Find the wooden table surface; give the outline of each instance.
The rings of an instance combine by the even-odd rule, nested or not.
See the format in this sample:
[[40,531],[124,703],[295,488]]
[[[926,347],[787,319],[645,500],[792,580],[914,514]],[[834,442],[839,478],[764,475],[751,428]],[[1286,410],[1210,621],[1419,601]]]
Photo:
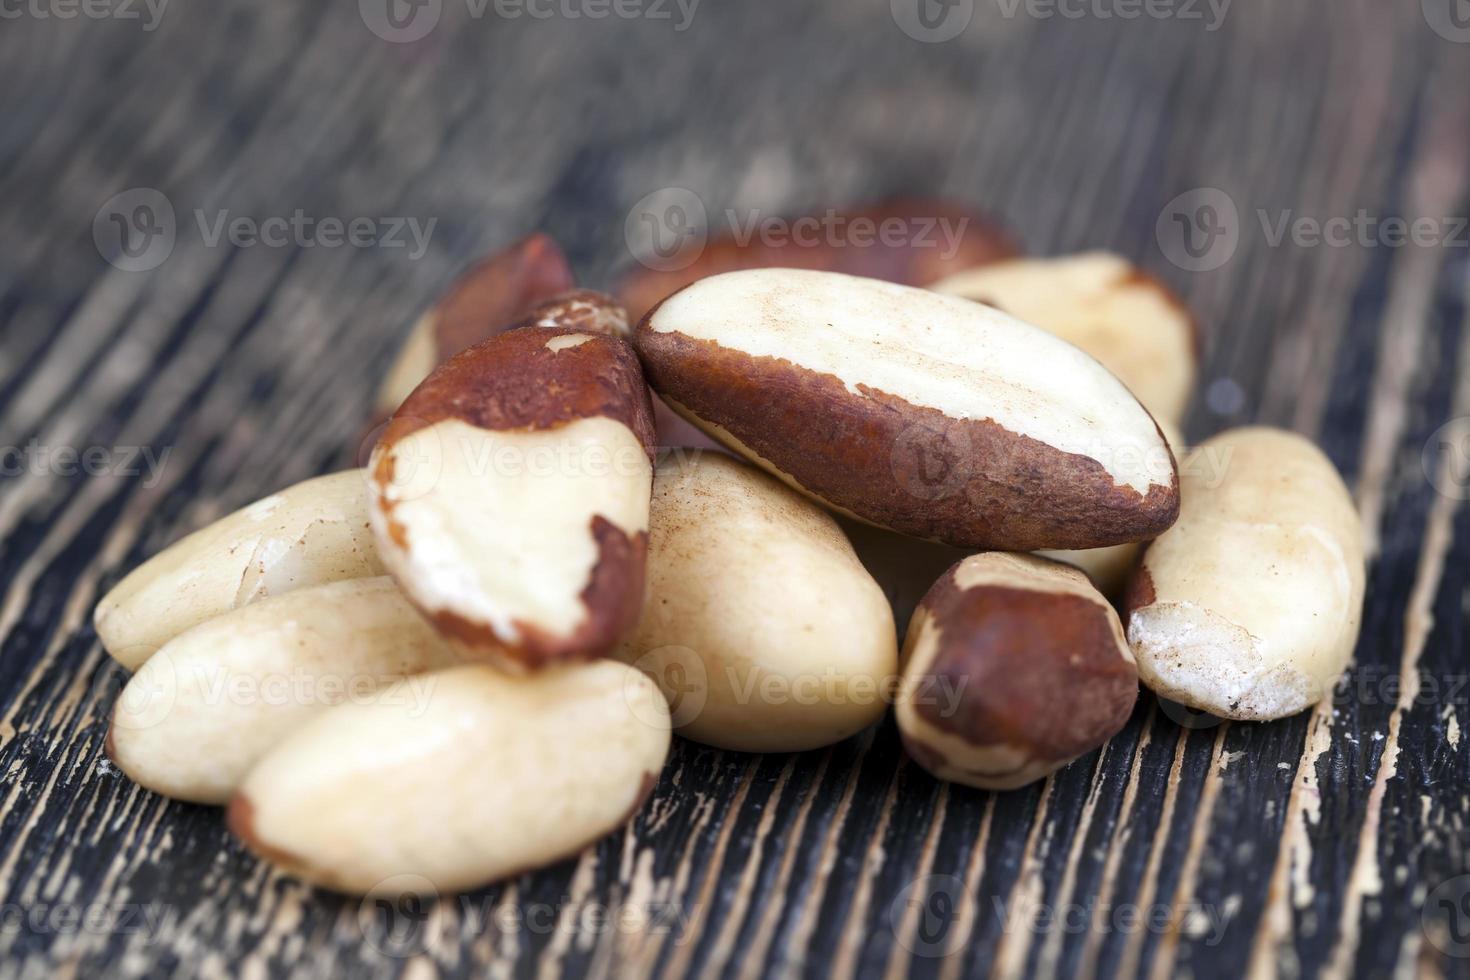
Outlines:
[[[704,0],[630,0],[605,19],[596,0],[516,5],[430,0],[389,22],[381,2],[30,0],[0,7],[0,764],[0,976],[514,975],[1323,976],[1470,975],[1469,715],[1470,497],[1470,348],[1466,328],[1470,134],[1470,13],[1464,0],[1216,0],[959,0],[923,21],[911,0]],[[1316,437],[1355,489],[1373,554],[1357,663],[1329,705],[1279,723],[1183,728],[1146,695],[1121,736],[1042,784],[1001,796],[938,783],[904,757],[891,723],[825,751],[759,758],[681,744],[635,822],[569,862],[424,909],[382,910],[311,890],[257,862],[226,834],[220,812],[141,792],[105,760],[105,720],[123,675],[99,650],[89,612],[120,575],[175,537],[274,489],[350,463],[373,390],[416,313],[475,255],[538,228],[562,240],[587,285],[605,286],[633,261],[626,232],[652,193],[692,193],[710,217],[788,214],[902,192],[963,198],[993,211],[1039,254],[1105,247],[1127,254],[1177,287],[1201,317],[1208,344],[1189,436],[1255,420]],[[230,221],[297,215],[371,220],[372,243],[345,246],[294,232],[270,242],[227,235]],[[118,253],[119,220],[148,248]],[[1419,233],[1404,242],[1390,219],[1417,219]]]

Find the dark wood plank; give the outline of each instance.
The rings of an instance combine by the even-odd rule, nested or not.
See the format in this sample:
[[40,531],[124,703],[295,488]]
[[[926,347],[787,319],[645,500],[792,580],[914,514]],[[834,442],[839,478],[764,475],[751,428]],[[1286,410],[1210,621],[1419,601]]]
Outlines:
[[[686,31],[667,19],[506,18],[449,0],[434,31],[411,45],[375,37],[353,3],[169,3],[154,31],[133,20],[23,16],[0,22],[0,447],[148,447],[159,472],[66,475],[52,467],[3,477],[0,508],[0,975],[708,975],[1010,976],[1469,975],[1457,889],[1470,882],[1466,653],[1470,519],[1433,440],[1447,420],[1470,415],[1467,248],[1273,245],[1267,227],[1281,217],[1454,217],[1470,209],[1470,48],[1438,16],[1436,2],[1234,3],[1217,26],[1181,17],[1028,15],[1038,7],[977,0],[969,27],[944,44],[909,38],[882,1],[700,3]],[[123,673],[102,656],[89,622],[91,605],[126,570],[176,536],[272,489],[352,462],[373,390],[414,315],[475,255],[537,227],[559,237],[589,285],[605,285],[632,263],[623,220],[644,195],[672,186],[694,191],[713,220],[797,212],[900,191],[965,197],[995,211],[1037,253],[1108,247],[1129,254],[1179,288],[1204,321],[1209,344],[1190,436],[1254,419],[1314,435],[1351,480],[1376,547],[1358,661],[1330,705],[1282,723],[1183,729],[1148,697],[1114,742],[1038,786],[1001,796],[939,784],[904,758],[891,722],[824,752],[759,759],[679,743],[648,805],[630,826],[565,864],[401,917],[397,943],[373,910],[277,876],[230,841],[217,811],[167,802],[135,788],[105,761],[100,740]],[[426,250],[211,244],[196,216],[286,216],[433,220]],[[114,269],[93,244],[93,220],[109,197],[151,187],[172,203],[178,232],[171,254],[150,272]],[[1197,188],[1220,188],[1238,209],[1234,255],[1209,273],[1176,267],[1154,230],[1167,203]],[[88,908],[98,927],[47,918]]]

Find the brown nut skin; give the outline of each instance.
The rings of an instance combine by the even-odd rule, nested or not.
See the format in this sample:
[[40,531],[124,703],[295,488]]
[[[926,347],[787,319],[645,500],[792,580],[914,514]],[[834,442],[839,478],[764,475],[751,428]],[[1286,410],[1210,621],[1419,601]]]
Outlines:
[[[1120,382],[1092,359],[1056,337],[980,304],[869,279],[799,270],[748,270],[705,279],[668,298],[643,319],[634,338],[649,382],[671,407],[733,450],[840,513],[911,536],[964,548],[1018,551],[1097,548],[1154,538],[1174,523],[1179,508],[1177,468],[1157,425]],[[920,403],[935,365],[949,378],[965,377],[977,403],[944,410]],[[986,350],[985,343],[1030,366],[1024,379],[956,350]],[[834,336],[841,345],[835,369],[820,363],[828,351],[792,353],[802,345],[827,345]],[[873,377],[896,363],[903,372],[903,396]],[[902,346],[913,335],[940,340],[938,353]],[[1045,417],[1040,439],[1024,433],[1028,420]],[[1045,440],[1086,449],[1096,445],[1103,459]],[[1080,389],[1097,395],[1083,404],[1069,396]]]
[[453,283],[446,294],[416,322],[399,356],[380,389],[375,405],[378,418],[388,417],[410,392],[439,364],[460,351],[518,323],[544,301],[576,288],[573,272],[563,252],[549,236],[538,232],[478,261]]
[[[903,221],[915,230],[915,239],[924,231],[915,222],[948,222],[950,227],[960,229],[960,238],[951,255],[939,233],[921,236],[933,245],[911,240],[895,245],[876,240],[871,243],[825,243],[804,246],[790,237],[779,243],[764,242],[755,234],[742,242],[730,231],[705,243],[685,267],[667,271],[639,268],[629,273],[615,291],[636,322],[664,298],[701,278],[742,269],[781,267],[840,272],[915,286],[927,286],[957,272],[1014,257],[1021,252],[1008,232],[988,216],[959,202],[898,196],[839,215],[847,223],[863,218],[880,227],[884,221]],[[808,217],[825,218],[826,211]]]
[[[463,351],[436,370],[400,407],[376,448],[369,469],[373,529],[384,564],[416,606],[465,649],[530,669],[602,657],[637,620],[642,601],[654,435],[649,393],[632,347],[612,336],[551,330],[514,330]],[[550,471],[537,470],[538,460],[549,460]]]
[[1116,612],[1077,569],[1031,555],[988,553],[968,557],[940,578],[921,603],[908,632],[903,655],[903,682],[896,714],[903,741],[911,757],[937,777],[985,789],[1012,789],[1034,782],[1102,745],[1121,729],[1131,715],[1138,693],[1138,673]]

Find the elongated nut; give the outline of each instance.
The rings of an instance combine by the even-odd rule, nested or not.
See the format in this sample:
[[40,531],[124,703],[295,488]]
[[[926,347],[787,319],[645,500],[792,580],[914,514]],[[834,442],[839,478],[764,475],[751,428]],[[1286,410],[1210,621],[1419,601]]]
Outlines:
[[408,597],[446,633],[470,650],[532,668],[605,655],[636,620],[642,600],[654,438],[648,392],[632,348],[611,336],[517,329],[458,354],[435,371],[400,408],[374,452],[370,468],[372,524],[383,560]]
[[1161,422],[1180,423],[1191,396],[1199,353],[1198,325],[1180,299],[1164,284],[1120,256],[1100,251],[1059,258],[1016,259],[958,273],[933,285],[936,290],[989,304],[1057,335],[1090,354],[1114,373]]
[[[368,698],[400,678],[457,664],[458,659],[436,630],[411,606],[387,576],[308,587],[220,615],[175,637],[141,667],[117,700],[107,742],[109,757],[136,782],[155,792],[190,802],[225,804],[255,762],[300,725],[335,703]],[[403,693],[424,697],[410,683]]]
[[655,474],[649,546],[649,579],[641,619],[616,656],[648,673],[668,695],[678,733],[701,743],[743,751],[778,752],[807,750],[841,741],[882,718],[898,672],[894,618],[881,590],[863,568],[835,521],[819,508],[765,474],[719,453],[665,458]]
[[337,891],[446,893],[471,888],[565,859],[624,823],[641,807],[665,760],[670,742],[668,711],[662,693],[640,673],[614,661],[515,678],[485,666],[468,666],[421,676],[428,699],[419,702],[400,685],[385,690],[378,703],[344,704],[323,713],[280,743],[251,772],[229,807],[229,825],[255,852],[311,882]]
[[187,629],[256,600],[309,586],[384,574],[369,528],[363,471],[351,470],[302,482],[252,504],[176,542],[131,572],[100,601],[94,613],[95,629],[105,649],[128,669],[136,669],[164,644]]
[[669,298],[641,322],[636,339],[651,383],[675,408],[729,446],[832,508],[902,533],[964,547],[1015,550],[1100,547],[1154,537],[1173,522],[1178,508],[1177,479],[1172,458],[1154,421],[1120,382],[1089,356],[1053,336],[983,305],[918,289],[836,274],[790,270],[754,270],[704,279]]
[[[1097,589],[1110,599],[1116,601],[1120,599],[1128,579],[1137,563],[1143,543],[1129,543],[1098,549],[1070,550],[1041,550],[1038,555],[1069,564],[1082,570]],[[1174,425],[1166,420],[1158,420],[1158,425],[1183,472],[1185,442]]]
[[479,343],[525,318],[538,304],[575,288],[575,279],[566,257],[549,236],[537,233],[483,259],[459,277],[440,301],[416,322],[398,358],[385,379],[375,403],[378,418],[387,418],[435,367],[464,348]]
[[1358,635],[1364,595],[1365,563],[1360,521],[1341,477],[1322,451],[1299,435],[1260,426],[1230,430],[1202,443],[1182,482],[1183,507],[1178,524],[1146,548],[1126,594],[1128,634],[1144,683],[1160,695],[1220,717],[1248,720],[1278,719],[1302,711],[1327,695],[1349,660]]
[[965,558],[936,583],[915,614],[905,643],[903,686],[896,714],[902,739],[911,756],[937,777],[987,789],[1011,789],[1036,781],[1098,747],[1120,730],[1131,714],[1138,692],[1138,675],[1116,612],[1077,569],[1029,555],[990,553]]
[[790,233],[774,237],[761,234],[758,229],[732,229],[708,241],[690,242],[687,253],[670,257],[667,269],[638,268],[625,278],[616,292],[636,321],[669,295],[701,279],[728,272],[761,268],[794,268],[870,277],[913,286],[926,286],[959,271],[1014,257],[1019,252],[1010,235],[990,218],[965,204],[941,200],[897,198],[849,211],[830,209],[790,220]]

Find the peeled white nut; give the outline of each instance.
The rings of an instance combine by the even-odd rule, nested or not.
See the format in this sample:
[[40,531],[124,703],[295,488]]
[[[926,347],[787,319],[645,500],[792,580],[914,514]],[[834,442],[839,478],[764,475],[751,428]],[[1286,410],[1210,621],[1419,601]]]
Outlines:
[[400,406],[372,455],[370,514],[380,556],[409,599],[467,651],[529,670],[605,656],[635,622],[642,602],[654,433],[650,396],[633,349],[611,335],[517,328],[467,349],[437,368]]
[[962,547],[1013,550],[1104,547],[1157,536],[1177,514],[1177,477],[1153,419],[1119,380],[1084,352],[1044,331],[979,303],[871,279],[794,269],[755,269],[705,278],[667,298],[641,321],[635,338],[650,382],[675,409],[735,451],[834,509],[885,528]]
[[1161,696],[1220,717],[1245,720],[1281,719],[1306,709],[1328,694],[1350,658],[1359,630],[1365,583],[1365,559],[1359,518],[1339,474],[1322,451],[1300,435],[1268,428],[1248,427],[1229,431],[1204,442],[1198,450],[1220,461],[1216,475],[1188,468],[1182,486],[1183,508],[1178,523],[1146,548],[1126,598],[1128,634],[1144,683]]
[[[1072,565],[1082,570],[1101,593],[1111,599],[1120,598],[1129,576],[1134,568],[1143,545],[1139,543],[1127,543],[1106,548],[1079,550],[1042,550],[1036,554]],[[1157,420],[1168,445],[1177,458],[1182,471],[1185,465],[1183,455],[1185,443],[1175,426],[1166,420]]]
[[303,587],[384,574],[369,526],[365,478],[358,469],[305,481],[256,502],[176,542],[131,572],[100,601],[94,613],[94,625],[105,650],[129,669],[135,669],[165,643],[191,627],[258,600]]
[[[253,764],[292,731],[333,704],[369,698],[401,678],[457,664],[457,656],[386,575],[304,588],[230,611],[178,635],[141,666],[117,700],[107,742],[108,755],[133,780],[148,789],[177,799],[208,804],[225,804]],[[410,682],[400,689],[403,695],[422,701],[426,691]]]
[[764,752],[802,751],[838,742],[881,720],[897,677],[897,650],[892,609],[832,517],[803,497],[763,473],[720,453],[666,457],[655,473],[650,521],[648,583],[640,623],[615,655],[649,674],[668,696],[677,732],[698,742],[734,750]]
[[905,641],[903,685],[895,716],[908,754],[937,777],[987,789],[1012,789],[1037,780],[1100,746],[1126,724],[1138,696],[1138,675],[1115,610],[1077,569],[1027,554],[987,553],[967,557],[942,576],[919,605]]
[[1053,333],[1092,355],[1121,380],[1156,418],[1179,424],[1190,400],[1196,372],[1198,340],[1196,324],[1185,306],[1169,288],[1121,256],[1103,252],[1092,252],[1065,257],[1014,259],[958,273],[934,284],[933,289],[988,304]]
[[632,818],[656,780],[670,745],[668,706],[655,685],[635,669],[607,660],[529,675],[511,676],[484,665],[461,667],[409,679],[427,683],[428,700],[417,704],[397,686],[384,690],[379,703],[344,704],[324,712],[279,744],[251,771],[229,808],[229,825],[255,852],[313,883],[339,891],[446,893],[475,887],[567,858]]

